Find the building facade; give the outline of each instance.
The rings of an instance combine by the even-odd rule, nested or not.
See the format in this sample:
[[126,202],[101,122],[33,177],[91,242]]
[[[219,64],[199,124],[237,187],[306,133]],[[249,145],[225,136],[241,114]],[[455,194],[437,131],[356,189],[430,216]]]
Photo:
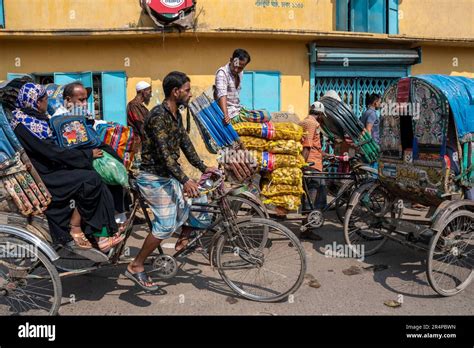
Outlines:
[[[160,81],[169,72],[175,70],[184,71],[191,77],[194,96],[213,85],[215,70],[227,63],[233,50],[240,47],[248,50],[252,57],[243,81],[242,102],[247,107],[294,112],[302,118],[306,115],[309,104],[329,89],[335,89],[358,115],[363,110],[367,93],[382,92],[393,80],[402,76],[433,73],[474,77],[474,0],[197,0],[192,29],[181,31],[159,28],[136,0],[0,0],[0,76],[0,80],[31,73],[41,83],[66,83],[77,79],[94,88],[95,101],[91,99],[91,106],[106,120],[125,122],[125,105],[134,95],[134,85],[140,80],[150,81],[154,94],[150,108],[164,99]],[[211,160],[195,127],[191,133],[205,159]]]

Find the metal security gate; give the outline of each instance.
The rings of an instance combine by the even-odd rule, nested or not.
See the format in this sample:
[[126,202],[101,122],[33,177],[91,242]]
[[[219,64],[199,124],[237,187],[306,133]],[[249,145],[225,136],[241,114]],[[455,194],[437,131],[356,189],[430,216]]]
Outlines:
[[329,90],[337,91],[345,103],[351,106],[355,114],[360,117],[365,109],[365,104],[367,96],[372,93],[382,94],[396,79],[410,75],[411,66],[421,61],[421,49],[395,49],[330,47],[318,46],[314,42],[309,45],[310,69],[310,102],[317,100]]
[[315,77],[315,100],[319,100],[328,90],[335,90],[346,104],[350,106],[356,115],[360,118],[366,107],[366,100],[367,96],[373,93],[377,93],[383,95],[385,91],[397,78],[376,78],[356,77],[352,78],[348,77]]

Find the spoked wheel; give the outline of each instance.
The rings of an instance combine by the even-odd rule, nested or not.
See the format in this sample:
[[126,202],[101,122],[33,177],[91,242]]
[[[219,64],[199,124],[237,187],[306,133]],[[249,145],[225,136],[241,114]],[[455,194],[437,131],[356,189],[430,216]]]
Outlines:
[[60,279],[57,270],[48,258],[34,245],[12,236],[0,236],[0,248],[2,251],[0,258],[0,315],[57,315],[62,297],[62,288]]
[[381,186],[374,183],[374,186],[365,185],[355,191],[349,203],[349,206],[346,212],[344,220],[344,235],[345,241],[351,248],[353,254],[357,257],[370,256],[377,252],[386,241],[387,237],[383,235],[390,232],[381,226],[383,218],[390,209],[391,203],[390,197],[387,191]]
[[355,187],[355,183],[356,182],[352,181],[350,182],[344,183],[342,187],[339,190],[337,194],[338,198],[335,203],[335,208],[336,214],[338,218],[341,223],[344,223],[344,218],[351,195]]
[[[238,233],[230,240],[228,234],[223,234],[219,239],[216,249],[217,266],[220,275],[230,288],[243,297],[252,300],[262,302],[274,302],[281,301],[297,291],[303,281],[306,268],[305,252],[296,236],[286,227],[272,220],[257,218],[237,223]],[[267,234],[266,243],[262,245],[262,239],[250,237],[263,234]]]
[[[267,217],[267,213],[264,207],[249,199],[239,196],[227,196],[230,206],[232,210],[236,215],[236,219],[243,218],[250,218],[254,217],[265,218]],[[198,242],[202,250],[202,254],[214,265],[216,260],[214,257],[214,262],[212,262],[211,248],[216,246],[218,238],[215,234],[209,231],[200,238]]]
[[452,296],[457,294],[466,288],[471,282],[473,278],[474,254],[474,213],[464,210],[455,212],[447,218],[439,232],[434,235],[431,241],[429,250],[428,259],[427,275],[430,284],[437,293],[443,296]]

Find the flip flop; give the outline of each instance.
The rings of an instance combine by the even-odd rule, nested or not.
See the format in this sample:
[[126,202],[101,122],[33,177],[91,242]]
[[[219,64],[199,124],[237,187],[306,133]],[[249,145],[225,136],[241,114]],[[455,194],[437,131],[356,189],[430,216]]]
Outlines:
[[113,247],[117,245],[122,242],[125,238],[125,235],[121,234],[119,235],[118,233],[113,236],[98,242],[98,245],[101,252],[106,253]]
[[146,291],[155,291],[159,289],[158,285],[147,286],[144,284],[148,282],[152,284],[151,278],[144,271],[135,273],[132,273],[127,269],[124,275],[129,279],[136,283],[136,284]]
[[[181,233],[175,245],[175,250],[178,252],[181,251],[186,248],[189,244],[193,230],[190,230],[189,232],[182,234],[184,233]],[[179,244],[179,246],[183,245],[183,242],[186,242],[184,246],[178,250],[176,248]]]

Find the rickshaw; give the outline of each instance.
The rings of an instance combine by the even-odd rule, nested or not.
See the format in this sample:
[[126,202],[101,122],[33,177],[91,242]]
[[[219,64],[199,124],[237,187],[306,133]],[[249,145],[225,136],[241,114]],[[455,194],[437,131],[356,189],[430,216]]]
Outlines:
[[[324,167],[323,172],[316,172],[303,168],[303,185],[305,193],[304,201],[307,201],[309,208],[302,204],[301,213],[304,217],[304,221],[300,229],[302,233],[311,228],[320,228],[324,223],[324,214],[330,209],[334,208],[339,221],[343,224],[348,201],[353,191],[364,184],[373,182],[377,175],[377,170],[370,165],[378,159],[379,148],[369,133],[365,130],[363,125],[353,112],[351,108],[339,99],[330,95],[326,95],[319,100],[325,106],[325,114],[318,119],[325,138],[333,143],[347,141],[351,141],[358,152],[355,156],[334,156],[326,160],[329,164]],[[328,191],[334,198],[322,209],[315,209],[312,201],[307,199],[309,195],[308,182],[311,180],[324,180]],[[338,165],[348,166],[348,171],[338,171]]]
[[[474,178],[474,80],[464,77],[436,75],[420,75],[401,79],[387,89],[383,97],[380,135],[381,141],[381,155],[378,163],[379,177],[377,182],[361,186],[350,198],[344,221],[344,238],[355,256],[369,256],[375,254],[388,239],[427,253],[427,279],[433,290],[441,296],[455,295],[467,288],[473,279],[474,251],[474,204],[472,193]],[[407,203],[420,204],[426,207],[426,216],[416,217],[406,208]]]
[[[137,212],[141,209],[151,230],[149,210],[137,187],[133,172],[130,172],[130,192],[133,198],[125,230],[125,239],[106,254],[94,249],[82,252],[67,245],[54,244],[50,235],[47,221],[43,214],[51,197],[15,136],[9,124],[7,115],[14,99],[11,94],[8,98],[0,93],[4,104],[0,103],[0,186],[0,315],[54,315],[58,313],[62,297],[61,278],[86,274],[105,267],[113,267],[131,262],[126,252],[126,243],[132,234],[133,224]],[[208,224],[197,229],[185,248],[172,255],[165,254],[160,247],[150,256],[147,264],[151,265],[150,273],[160,279],[174,278],[179,268],[178,259],[200,250],[209,260],[211,266],[216,268],[225,283],[235,292],[246,299],[263,302],[280,302],[298,290],[303,281],[306,268],[305,252],[296,236],[286,227],[267,218],[268,213],[261,208],[262,203],[241,185],[229,189],[224,186],[226,171],[218,171],[211,177],[200,182],[201,197],[208,197],[201,203],[192,203],[191,212],[207,216]],[[13,84],[17,90],[23,81],[13,80]]]
[[[304,192],[303,203],[300,209],[300,213],[303,217],[303,223],[299,230],[304,233],[310,228],[317,229],[323,226],[325,221],[325,215],[330,209],[334,209],[337,217],[341,223],[343,223],[348,201],[354,190],[366,183],[373,180],[377,175],[377,171],[362,161],[360,156],[349,157],[347,156],[335,156],[329,160],[329,165],[325,167],[323,172],[316,172],[303,168],[303,186]],[[312,201],[307,197],[310,197],[309,184],[309,180],[325,180],[328,193],[333,197],[323,209],[317,209]],[[339,162],[350,163],[350,171],[346,173],[337,172],[337,165]]]

